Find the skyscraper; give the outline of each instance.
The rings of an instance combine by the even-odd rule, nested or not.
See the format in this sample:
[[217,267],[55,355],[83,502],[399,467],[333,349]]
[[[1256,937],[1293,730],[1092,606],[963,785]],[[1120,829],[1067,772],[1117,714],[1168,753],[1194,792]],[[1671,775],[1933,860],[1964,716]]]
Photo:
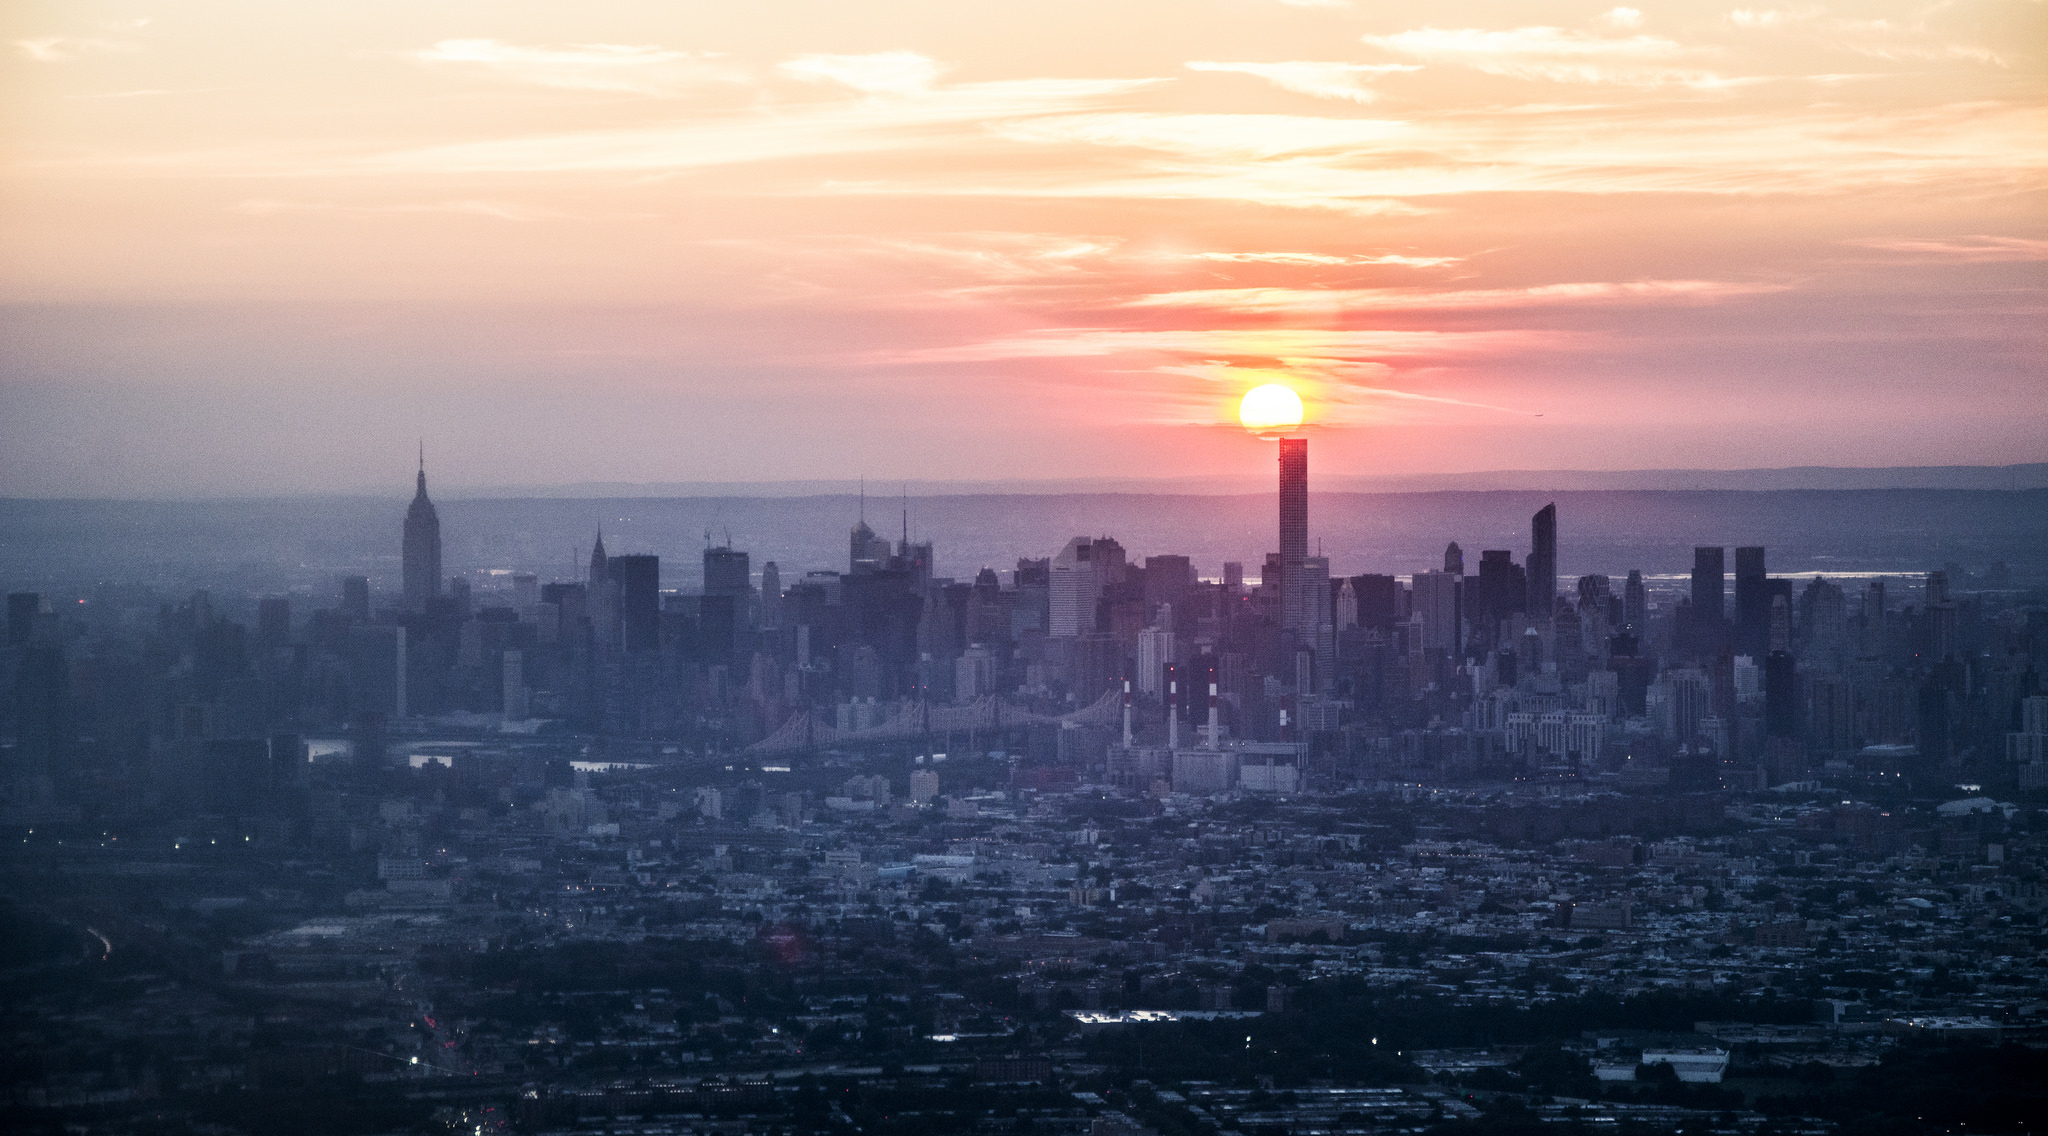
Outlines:
[[1535,513],[1531,520],[1532,547],[1526,561],[1528,592],[1527,613],[1532,620],[1549,619],[1555,610],[1557,594],[1557,552],[1556,507],[1552,502]]
[[1278,441],[1279,479],[1279,550],[1281,577],[1281,624],[1283,628],[1299,631],[1309,627],[1313,606],[1303,574],[1303,567],[1308,555],[1307,440],[1303,438],[1283,438]]
[[1464,561],[1462,549],[1457,542],[1451,541],[1445,549],[1443,572],[1462,576],[1464,569]]
[[704,595],[747,598],[751,593],[749,556],[748,552],[725,548],[706,548],[703,555]]
[[621,646],[628,652],[654,651],[659,647],[659,558],[653,555],[637,554],[610,557],[605,568],[616,588],[621,634]]
[[404,522],[402,550],[403,598],[407,611],[424,611],[430,599],[441,594],[441,538],[437,513],[427,493],[422,450],[417,478],[416,494],[410,505]]
[[781,624],[781,586],[777,562],[771,560],[764,563],[761,573],[761,624],[764,630],[779,628]]
[[1647,624],[1647,601],[1646,588],[1640,571],[1632,569],[1629,573],[1624,587],[1623,604],[1623,618],[1625,634],[1640,639],[1645,635]]
[[1726,618],[1725,605],[1725,572],[1724,547],[1697,546],[1694,550],[1694,559],[1691,580],[1691,596],[1692,618],[1697,627],[1716,627]]
[[1737,547],[1735,557],[1735,653],[1760,660],[1765,657],[1769,649],[1771,599],[1765,565],[1765,549],[1761,547]]
[[1461,648],[1460,575],[1452,572],[1417,572],[1412,579],[1412,612],[1420,621],[1422,632],[1421,647],[1425,650],[1435,649],[1454,656]]

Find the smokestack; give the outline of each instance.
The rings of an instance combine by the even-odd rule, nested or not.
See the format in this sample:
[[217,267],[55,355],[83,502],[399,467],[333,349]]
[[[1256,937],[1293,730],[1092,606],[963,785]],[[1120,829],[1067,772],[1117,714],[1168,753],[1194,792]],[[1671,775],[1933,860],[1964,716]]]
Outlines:
[[1209,684],[1208,717],[1207,726],[1210,749],[1220,749],[1220,726],[1218,714],[1218,684],[1212,680]]
[[1122,723],[1122,744],[1125,749],[1130,749],[1133,740],[1132,727],[1132,694],[1131,681],[1127,676],[1123,682]]
[[1169,680],[1169,750],[1178,749],[1178,734],[1179,704],[1177,671],[1171,673]]

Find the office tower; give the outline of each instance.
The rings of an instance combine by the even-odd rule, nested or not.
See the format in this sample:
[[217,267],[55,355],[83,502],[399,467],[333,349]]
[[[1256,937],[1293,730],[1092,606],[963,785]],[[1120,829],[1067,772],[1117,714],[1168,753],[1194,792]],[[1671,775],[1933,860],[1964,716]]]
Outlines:
[[1412,614],[1419,621],[1422,633],[1421,647],[1425,650],[1437,650],[1454,656],[1461,648],[1460,576],[1455,573],[1430,571],[1415,574],[1412,580]]
[[1184,614],[1189,611],[1188,592],[1196,578],[1189,557],[1178,555],[1152,555],[1145,562],[1144,585],[1145,604],[1149,613],[1164,605],[1170,606],[1174,612]]
[[766,561],[761,572],[761,625],[765,631],[779,628],[781,623],[781,589],[778,564],[774,561]]
[[502,655],[502,717],[507,721],[522,721],[528,717],[528,706],[527,693],[523,677],[523,653],[516,650],[507,650]]
[[1734,643],[1736,653],[1761,659],[1769,652],[1770,605],[1769,586],[1765,565],[1765,549],[1761,547],[1737,547],[1735,559],[1735,616]]
[[1399,586],[1397,579],[1390,575],[1365,574],[1348,578],[1356,597],[1356,622],[1358,626],[1378,630],[1384,635],[1390,634],[1398,618]]
[[1054,637],[1072,637],[1095,630],[1094,613],[1101,588],[1093,561],[1093,541],[1086,537],[1075,537],[1053,559],[1050,569],[1050,625],[1047,632]]
[[1056,637],[1072,637],[1096,631],[1096,608],[1104,589],[1124,582],[1125,557],[1123,547],[1111,538],[1075,537],[1051,562],[1049,576],[1049,634]]
[[1726,618],[1725,605],[1725,550],[1721,547],[1697,546],[1694,550],[1694,557],[1691,580],[1691,595],[1692,617],[1696,627],[1717,627]]
[[1464,560],[1462,550],[1457,542],[1453,541],[1447,545],[1444,556],[1444,572],[1455,575],[1462,575],[1464,571]]
[[370,617],[369,594],[369,583],[366,576],[348,576],[341,579],[341,609],[343,614],[355,622],[368,622]]
[[1329,688],[1335,669],[1335,637],[1332,619],[1329,562],[1325,556],[1305,557],[1298,575],[1301,587],[1302,605],[1300,632],[1303,646],[1312,649],[1315,661],[1314,686],[1297,686],[1301,694],[1321,693]]
[[1300,631],[1310,627],[1310,603],[1305,582],[1301,577],[1304,561],[1308,558],[1307,439],[1282,437],[1279,441],[1279,545],[1281,612],[1280,625],[1286,629]]
[[1529,597],[1526,610],[1533,621],[1552,617],[1557,597],[1557,564],[1556,506],[1553,502],[1535,513],[1531,519],[1532,547],[1526,562],[1526,569]]
[[1356,588],[1351,578],[1343,578],[1337,583],[1333,597],[1332,620],[1335,627],[1340,631],[1358,626],[1358,616],[1359,608]]
[[529,573],[516,573],[512,576],[513,592],[513,606],[519,620],[531,623],[535,618],[535,613],[539,600],[539,583],[536,575]]
[[1623,605],[1623,618],[1626,634],[1639,639],[1646,633],[1647,599],[1646,588],[1640,571],[1631,569],[1624,586]]
[[615,646],[619,637],[618,588],[610,573],[608,556],[599,529],[587,564],[585,610],[591,622],[593,644],[603,650]]
[[720,548],[706,548],[703,555],[704,596],[722,596],[743,599],[751,595],[749,553],[728,547]]
[[290,606],[288,597],[275,596],[261,598],[258,603],[257,624],[257,640],[262,647],[269,649],[284,645],[290,638]]
[[616,590],[621,646],[628,652],[655,651],[659,645],[659,558],[653,555],[636,554],[609,557],[605,569]]
[[404,522],[402,548],[403,601],[408,611],[425,611],[430,599],[439,595],[441,588],[442,556],[440,528],[435,507],[428,498],[422,452],[417,478],[416,494],[410,505]]
[[1468,616],[1473,622],[1475,635],[1482,644],[1496,644],[1501,623],[1516,611],[1525,611],[1529,590],[1527,579],[1521,566],[1514,564],[1510,550],[1482,550],[1474,601],[1468,608]]
[[862,515],[850,532],[849,543],[849,572],[853,574],[866,574],[886,568],[891,555],[890,542],[885,538],[879,537],[864,519],[864,500],[863,496]]
[[11,647],[26,644],[32,638],[36,617],[40,610],[40,593],[19,592],[9,594],[7,606],[7,642]]
[[1174,662],[1176,651],[1176,635],[1171,629],[1155,625],[1140,632],[1137,638],[1135,676],[1137,693],[1155,697],[1162,692],[1166,669]]
[[1796,738],[1800,733],[1800,707],[1798,703],[1798,683],[1795,660],[1787,650],[1772,650],[1764,659],[1763,680],[1766,734],[1771,737]]
[[25,642],[14,678],[13,695],[16,739],[12,772],[17,782],[59,774],[58,762],[72,744],[74,727],[69,665],[61,642],[46,637]]
[[1241,597],[1243,593],[1244,571],[1242,562],[1234,561],[1226,561],[1223,567],[1223,588],[1226,601]]

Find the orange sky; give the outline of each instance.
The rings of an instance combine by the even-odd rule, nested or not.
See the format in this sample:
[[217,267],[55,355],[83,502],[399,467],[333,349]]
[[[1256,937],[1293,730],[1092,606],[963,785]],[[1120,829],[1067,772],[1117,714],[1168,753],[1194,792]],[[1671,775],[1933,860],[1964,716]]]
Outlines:
[[1271,450],[1217,424],[1245,389],[1279,376],[1308,396],[1320,473],[1998,463],[2048,460],[2043,264],[2048,264],[2048,5],[2037,1],[1769,6],[1190,0],[1156,3],[834,3],[190,2],[165,6],[25,0],[0,8],[0,491],[21,496],[401,490],[421,436],[443,486],[674,480],[1072,478],[1270,473]]

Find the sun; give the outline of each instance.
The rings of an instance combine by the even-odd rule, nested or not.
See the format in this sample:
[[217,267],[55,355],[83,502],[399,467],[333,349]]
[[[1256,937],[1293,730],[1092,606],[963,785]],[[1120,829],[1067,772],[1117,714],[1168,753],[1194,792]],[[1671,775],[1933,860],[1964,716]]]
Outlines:
[[1283,384],[1266,384],[1254,388],[1244,395],[1239,410],[1240,421],[1245,428],[1259,434],[1283,433],[1300,426],[1303,420],[1304,412],[1302,401],[1295,391]]

